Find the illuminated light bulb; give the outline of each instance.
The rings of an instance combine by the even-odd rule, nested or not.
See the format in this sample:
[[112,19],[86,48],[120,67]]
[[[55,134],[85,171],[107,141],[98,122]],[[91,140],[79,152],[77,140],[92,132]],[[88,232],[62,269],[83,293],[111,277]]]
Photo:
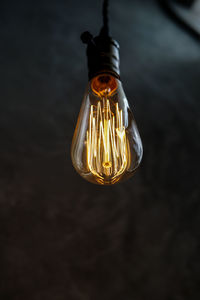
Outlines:
[[79,174],[90,182],[105,185],[117,183],[131,176],[140,164],[142,156],[142,144],[138,130],[120,81],[116,78],[109,74],[104,73],[95,77],[89,82],[79,116],[72,143],[71,152],[72,161],[75,168]]
[[87,180],[93,183],[104,185],[111,185],[122,181],[132,176],[139,165],[141,161],[143,152],[142,144],[135,120],[131,111],[120,80],[119,59],[119,44],[108,35],[108,23],[107,10],[108,0],[104,0],[103,12],[104,20],[104,25],[99,35],[95,38],[88,32],[84,32],[81,36],[82,41],[87,44],[87,51],[89,75],[89,81],[81,108],[73,138],[71,148],[71,156],[73,165],[79,174]]

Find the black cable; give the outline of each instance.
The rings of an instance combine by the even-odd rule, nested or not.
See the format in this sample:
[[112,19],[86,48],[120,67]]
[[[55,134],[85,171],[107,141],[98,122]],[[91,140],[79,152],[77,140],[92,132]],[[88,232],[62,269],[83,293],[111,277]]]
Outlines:
[[109,0],[104,0],[103,5],[102,16],[103,14],[103,26],[100,32],[100,35],[103,36],[109,36],[109,23],[108,12]]
[[[109,25],[108,10],[109,0],[104,0],[103,3],[102,15],[103,17],[103,25],[100,31],[99,37],[109,37]],[[95,45],[95,43],[93,37],[91,33],[87,31],[86,31],[82,33],[80,37],[83,43],[88,44],[93,44],[94,47]]]

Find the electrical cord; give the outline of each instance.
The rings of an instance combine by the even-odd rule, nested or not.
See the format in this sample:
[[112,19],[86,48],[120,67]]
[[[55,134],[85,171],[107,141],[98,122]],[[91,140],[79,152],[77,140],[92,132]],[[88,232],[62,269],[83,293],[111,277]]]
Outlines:
[[100,35],[103,36],[109,36],[109,23],[108,12],[109,0],[104,0],[103,5],[102,13],[103,19],[103,26],[100,32]]
[[[100,31],[100,32],[99,36],[104,37],[108,37],[109,35],[109,25],[108,10],[109,0],[104,0],[103,3],[102,15],[103,17],[103,25]],[[95,47],[95,45],[94,41],[93,36],[89,31],[86,31],[82,33],[80,37],[83,43],[86,44],[93,44]]]

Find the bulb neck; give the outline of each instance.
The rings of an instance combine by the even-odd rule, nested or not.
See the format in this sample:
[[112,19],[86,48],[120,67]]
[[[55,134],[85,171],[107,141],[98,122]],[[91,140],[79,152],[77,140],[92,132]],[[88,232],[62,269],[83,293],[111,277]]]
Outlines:
[[81,38],[83,42],[87,44],[87,49],[86,54],[87,52],[88,68],[88,74],[89,80],[102,73],[107,73],[119,79],[120,79],[120,71],[119,67],[120,63],[119,54],[119,43],[111,38],[112,37],[100,35],[94,38],[92,36],[89,32],[86,32],[82,34]]

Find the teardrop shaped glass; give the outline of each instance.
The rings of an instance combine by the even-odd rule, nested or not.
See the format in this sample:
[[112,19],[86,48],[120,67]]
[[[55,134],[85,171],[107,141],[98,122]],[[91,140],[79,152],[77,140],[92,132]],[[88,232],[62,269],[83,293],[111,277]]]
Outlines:
[[88,84],[79,115],[71,146],[71,156],[73,165],[79,174],[87,180],[93,183],[104,185],[110,185],[119,182],[132,176],[139,165],[141,161],[143,152],[142,144],[135,120],[131,111],[122,86],[121,81],[110,75],[105,73],[97,76],[91,80]]

